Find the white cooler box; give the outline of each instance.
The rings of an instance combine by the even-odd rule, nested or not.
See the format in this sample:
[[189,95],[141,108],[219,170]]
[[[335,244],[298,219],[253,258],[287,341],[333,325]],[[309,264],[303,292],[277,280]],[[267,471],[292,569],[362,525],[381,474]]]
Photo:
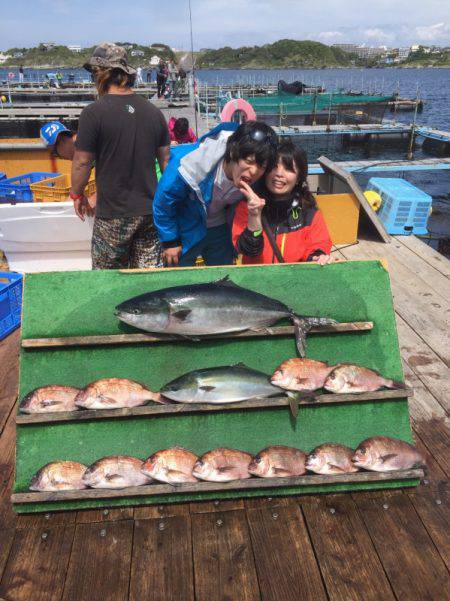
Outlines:
[[72,202],[46,203],[36,203],[0,204],[0,249],[5,253],[10,270],[25,272],[50,271],[83,270],[91,269],[91,242],[93,218],[88,218],[83,223],[75,214]]

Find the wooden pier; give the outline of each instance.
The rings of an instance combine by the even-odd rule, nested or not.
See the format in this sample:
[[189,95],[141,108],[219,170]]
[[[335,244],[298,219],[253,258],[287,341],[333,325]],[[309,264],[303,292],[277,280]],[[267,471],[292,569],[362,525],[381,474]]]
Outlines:
[[390,272],[401,350],[407,384],[416,391],[409,401],[412,425],[417,445],[427,457],[428,470],[418,489],[331,495],[261,498],[133,508],[73,511],[15,516],[9,501],[14,473],[14,441],[18,368],[19,334],[12,334],[0,344],[0,598],[9,601],[59,600],[70,601],[217,600],[273,601],[370,600],[448,600],[450,563],[448,485],[450,466],[448,419],[450,400],[448,317],[450,313],[450,262],[414,237],[395,237],[390,245],[371,240],[334,250],[335,256],[351,260],[385,257]]

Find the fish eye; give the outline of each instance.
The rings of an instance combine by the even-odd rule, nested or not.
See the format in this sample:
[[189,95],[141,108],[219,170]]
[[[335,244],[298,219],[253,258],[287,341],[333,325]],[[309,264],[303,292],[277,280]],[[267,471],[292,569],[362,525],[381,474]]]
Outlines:
[[257,456],[254,457],[254,461],[257,465],[258,464],[261,462],[261,457],[257,455]]
[[364,447],[360,447],[359,449],[359,453],[363,455],[364,454],[366,453],[366,448]]
[[330,377],[331,380],[334,380],[336,377],[334,373],[331,373],[329,377]]
[[139,309],[136,308],[132,310],[132,313],[136,315],[140,314],[139,313]]
[[197,467],[202,467],[204,464],[203,460],[198,460],[196,463]]

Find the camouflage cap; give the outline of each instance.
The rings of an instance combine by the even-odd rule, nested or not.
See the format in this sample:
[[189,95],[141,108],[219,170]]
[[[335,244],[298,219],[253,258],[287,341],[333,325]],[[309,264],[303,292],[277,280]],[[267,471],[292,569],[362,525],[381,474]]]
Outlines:
[[86,70],[91,71],[93,67],[97,67],[109,69],[118,68],[130,75],[136,75],[136,70],[127,63],[127,54],[125,48],[113,43],[105,42],[96,47],[91,57],[83,66]]

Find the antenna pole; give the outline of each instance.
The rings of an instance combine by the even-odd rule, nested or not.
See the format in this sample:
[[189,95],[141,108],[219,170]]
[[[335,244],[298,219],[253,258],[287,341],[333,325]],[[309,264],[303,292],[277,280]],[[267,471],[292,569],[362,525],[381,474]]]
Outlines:
[[[192,84],[194,87],[194,95],[195,93],[195,68],[194,51],[193,34],[192,21],[191,0],[188,0],[189,11],[190,31],[191,52],[192,70]],[[195,127],[195,133],[198,138],[198,120],[196,107],[194,99],[194,105]],[[208,102],[208,99],[205,101]]]

